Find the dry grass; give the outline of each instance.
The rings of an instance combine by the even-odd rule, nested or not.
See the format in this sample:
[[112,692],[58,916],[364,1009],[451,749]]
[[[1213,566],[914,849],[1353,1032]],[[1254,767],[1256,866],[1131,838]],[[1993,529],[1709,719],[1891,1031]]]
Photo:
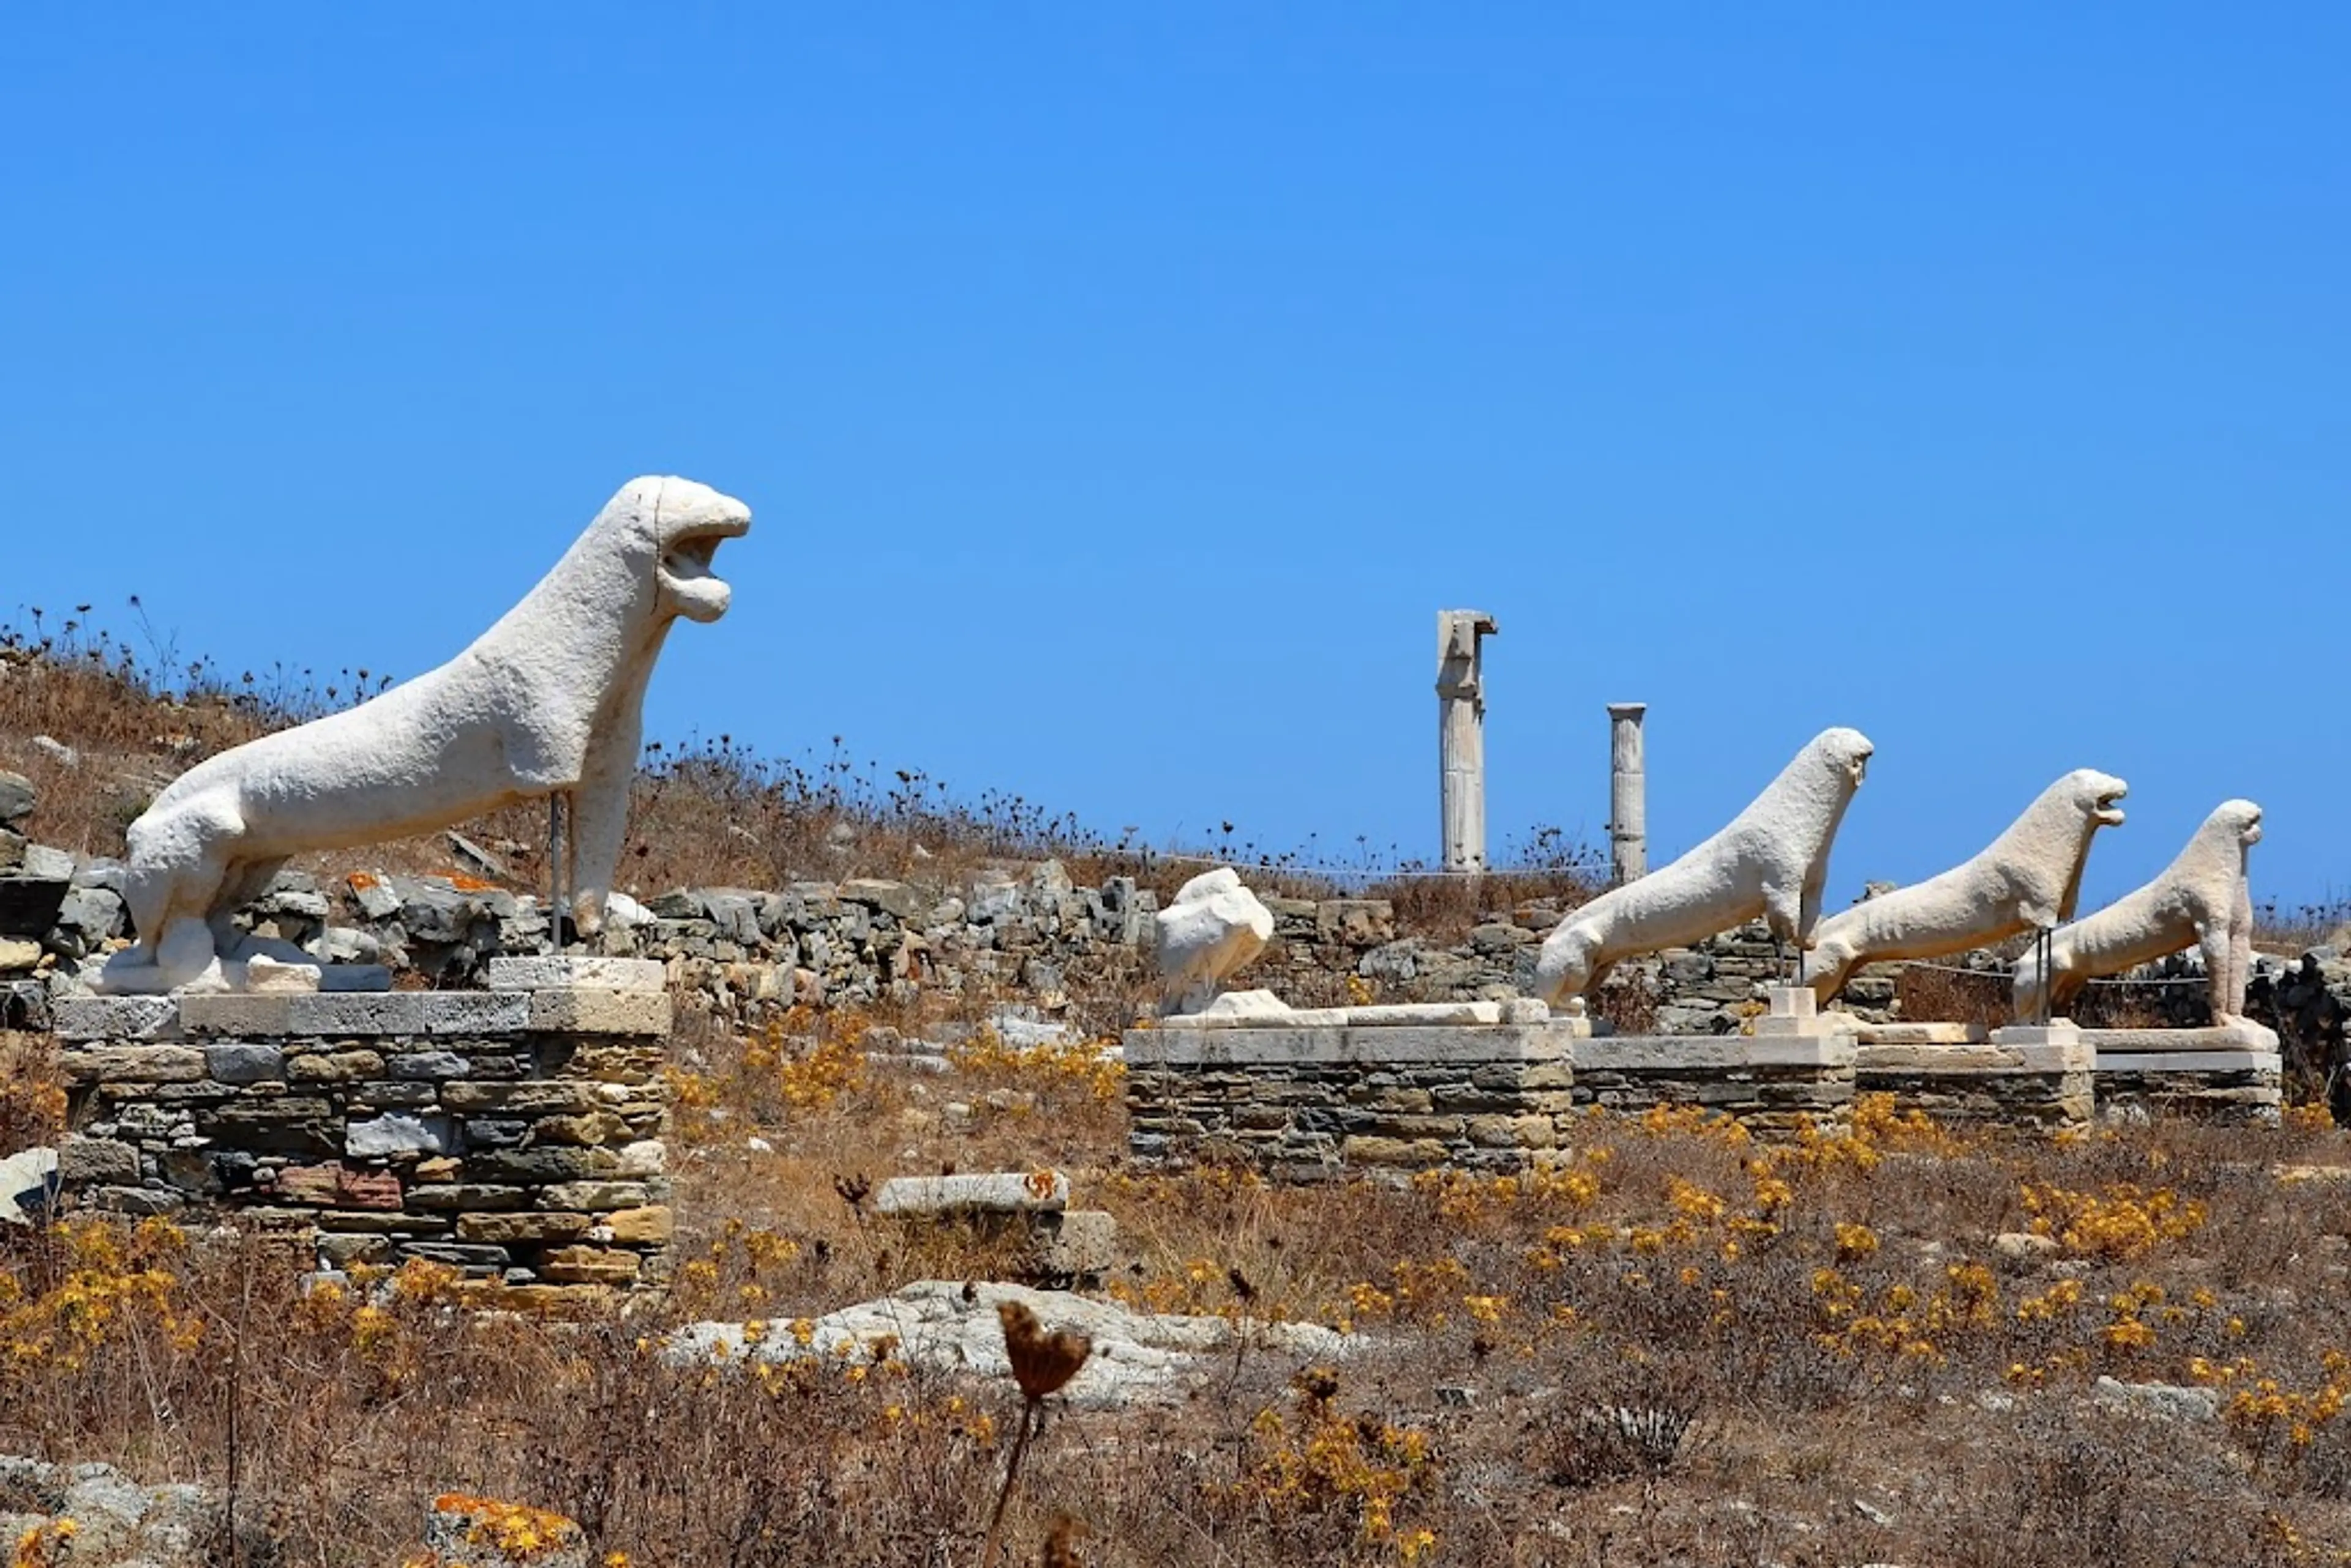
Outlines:
[[[578,1518],[596,1550],[642,1564],[975,1563],[1025,1408],[1019,1389],[898,1367],[667,1368],[649,1348],[677,1320],[810,1317],[919,1277],[984,1277],[1000,1263],[983,1237],[903,1235],[852,1198],[892,1174],[1057,1166],[1122,1225],[1123,1262],[1108,1289],[1134,1306],[1351,1327],[1366,1349],[1327,1368],[1249,1350],[1181,1405],[1113,1412],[1046,1409],[1004,1524],[1008,1561],[1035,1563],[1062,1518],[1061,1560],[1092,1563],[1566,1563],[2230,1564],[2334,1561],[2351,1542],[2351,1177],[2281,1180],[2281,1166],[2351,1170],[2351,1142],[2300,1113],[2273,1133],[2174,1126],[2056,1141],[1953,1136],[1872,1103],[1851,1141],[1767,1149],[1692,1113],[1591,1121],[1566,1163],[1543,1175],[1275,1189],[1233,1169],[1160,1176],[1125,1169],[1117,1074],[1081,1050],[1017,1052],[981,1038],[940,1078],[866,1063],[867,1019],[797,1018],[759,1041],[700,1040],[679,1067],[680,1265],[673,1295],[621,1318],[562,1323],[459,1311],[449,1278],[422,1267],[371,1289],[299,1295],[265,1240],[193,1241],[164,1228],[81,1227],[10,1242],[0,1290],[0,1449],[114,1459],[143,1476],[225,1481],[234,1416],[244,1509],[283,1542],[285,1563],[372,1568],[413,1550],[423,1500],[447,1490],[516,1499]],[[2092,1392],[2100,1375],[2214,1388],[2217,1420],[2165,1420],[2107,1408]],[[2039,1232],[2046,1253],[2012,1256],[1991,1245],[2001,1232]]]
[[[1212,863],[1240,863],[1261,893],[1317,899],[1351,895],[1392,899],[1405,927],[1449,941],[1515,903],[1579,904],[1597,883],[1595,853],[1538,828],[1510,868],[1476,881],[1421,877],[1416,863],[1362,849],[1346,863],[1321,864],[1311,852],[1275,852],[1226,826],[1194,855],[1165,855],[1142,845],[1131,828],[1114,838],[1018,795],[991,790],[967,800],[925,773],[859,761],[840,737],[799,759],[767,758],[726,736],[646,745],[617,886],[642,897],[678,886],[778,888],[794,881],[883,877],[948,889],[985,868],[1059,856],[1084,886],[1125,875],[1165,896]],[[124,831],[160,789],[194,762],[274,729],[351,705],[382,690],[389,677],[368,670],[228,672],[201,660],[184,661],[142,621],[138,643],[90,626],[86,605],[63,622],[34,612],[22,624],[0,626],[0,766],[30,777],[42,794],[35,826],[41,841],[87,854],[120,854]],[[491,813],[455,830],[501,858],[511,891],[532,892],[544,877],[545,810],[535,803]],[[295,864],[322,877],[360,870],[477,875],[478,867],[453,865],[448,841],[437,833],[371,848],[362,862],[347,855],[302,857]],[[34,741],[51,737],[79,754],[70,768]]]

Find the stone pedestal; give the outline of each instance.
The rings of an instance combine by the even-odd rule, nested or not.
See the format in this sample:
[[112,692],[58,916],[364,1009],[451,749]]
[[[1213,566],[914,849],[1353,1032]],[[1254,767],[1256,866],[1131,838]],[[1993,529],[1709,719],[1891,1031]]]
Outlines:
[[1353,1169],[1404,1171],[1441,1166],[1498,1171],[1516,1170],[1564,1142],[1573,1107],[1575,1035],[1535,1004],[1463,1003],[1416,1009],[1317,1009],[1281,1019],[1199,1020],[1178,1018],[1124,1036],[1132,1152],[1140,1164],[1176,1165],[1222,1159],[1241,1160],[1280,1179],[1312,1181]]
[[[664,1277],[671,1227],[664,1151],[667,1101],[662,1072],[671,1004],[660,989],[542,984],[506,991],[250,994],[66,998],[54,1009],[71,1132],[60,1151],[60,1176],[71,1202],[128,1213],[234,1217],[240,1224],[310,1235],[319,1267],[423,1259],[453,1266],[486,1286],[549,1289],[634,1285]],[[526,977],[535,983],[577,977],[551,969]]]
[[1696,1105],[1736,1119],[1760,1137],[1791,1139],[1811,1132],[1834,1134],[1850,1130],[1856,1046],[1851,1031],[1832,1027],[1813,1033],[1760,1033],[1752,1036],[1603,1036],[1575,1044],[1577,1101],[1614,1112],[1636,1114],[1657,1105]]
[[2282,1061],[2276,1035],[2268,1029],[2247,1021],[2227,1026],[2188,1030],[2085,1030],[2080,1033],[2095,1052],[2095,1092],[2101,1114],[2160,1116],[2183,1115],[2216,1121],[2276,1124],[2282,1113]]
[[2085,1124],[2092,1114],[2094,1051],[2070,1021],[2059,1019],[2047,1026],[2012,1026],[1989,1033],[1972,1025],[1901,1025],[1864,1028],[1856,1068],[1858,1092],[1891,1094],[1899,1111],[1922,1111],[1942,1122],[2055,1130]]

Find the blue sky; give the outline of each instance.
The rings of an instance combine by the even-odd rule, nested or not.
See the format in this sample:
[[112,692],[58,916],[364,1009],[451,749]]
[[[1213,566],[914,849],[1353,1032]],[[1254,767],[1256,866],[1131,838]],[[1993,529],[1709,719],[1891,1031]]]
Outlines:
[[1648,700],[1653,860],[1710,832],[1818,728],[1851,723],[1879,747],[1836,853],[1833,898],[1869,877],[1915,880],[1975,851],[2056,773],[2086,764],[2129,779],[2131,820],[2091,860],[2093,899],[2151,874],[2215,802],[2242,793],[2269,808],[2255,890],[2293,903],[2351,890],[2339,686],[2351,458],[2349,10],[2339,6],[1326,5],[1162,7],[13,6],[0,13],[0,170],[15,222],[0,261],[0,454],[12,478],[0,606],[89,601],[118,626],[132,592],[190,653],[415,673],[448,656],[528,586],[623,479],[682,472],[750,501],[757,530],[721,553],[734,612],[674,636],[649,703],[653,734],[726,733],[781,754],[830,745],[1171,840],[1233,822],[1264,843],[1435,852],[1434,611],[1489,610],[1489,811],[1498,841],[1544,821],[1597,838],[1607,816],[1605,701]]

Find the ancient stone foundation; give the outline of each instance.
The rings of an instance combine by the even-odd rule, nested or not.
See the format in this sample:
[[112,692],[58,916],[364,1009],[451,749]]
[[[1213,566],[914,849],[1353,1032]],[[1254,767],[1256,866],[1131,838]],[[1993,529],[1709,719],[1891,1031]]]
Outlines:
[[1850,1130],[1856,1049],[1850,1032],[1794,1038],[1649,1036],[1606,1037],[1576,1041],[1573,1056],[1578,1101],[1613,1112],[1637,1113],[1656,1105],[1694,1106],[1733,1118],[1760,1136],[1794,1138],[1807,1132],[1836,1134]]
[[2088,1030],[2081,1032],[2095,1052],[2096,1097],[2102,1113],[2123,1117],[2187,1116],[2213,1121],[2276,1124],[2282,1116],[2282,1061],[2276,1035],[2260,1026],[2239,1026],[2183,1030]]
[[1284,1180],[1312,1180],[1353,1169],[1403,1171],[1440,1166],[1501,1171],[1520,1169],[1541,1152],[1563,1145],[1574,1111],[1573,1034],[1564,1021],[1501,1022],[1504,1003],[1458,1004],[1463,1022],[1405,1021],[1444,1009],[1373,1008],[1302,1014],[1289,1027],[1204,1027],[1182,1019],[1125,1036],[1132,1153],[1143,1164],[1181,1164],[1220,1159],[1243,1161]]
[[1918,1111],[1947,1124],[2055,1131],[2083,1125],[2093,1116],[2095,1050],[2073,1025],[2063,1020],[2050,1026],[2021,1026],[1987,1032],[1977,1026],[1947,1024],[1864,1026],[1855,1066],[1858,1092],[1890,1094],[1898,1112]]
[[424,1258],[510,1287],[629,1287],[664,1278],[671,1228],[664,1142],[667,1100],[661,1070],[671,1010],[658,965],[629,960],[510,960],[492,966],[493,991],[62,998],[54,1018],[71,1126],[58,1166],[69,1203],[127,1213],[235,1217],[239,1224],[308,1237],[320,1268]]
[[1125,1037],[1132,1155],[1148,1166],[1234,1159],[1283,1180],[1315,1180],[1352,1170],[1515,1169],[1571,1145],[1575,1114],[1591,1109],[1635,1115],[1658,1106],[1696,1107],[1734,1119],[1760,1138],[1784,1139],[1847,1133],[1856,1094],[1890,1094],[1898,1111],[1921,1111],[1947,1124],[2047,1132],[2082,1126],[2095,1115],[2175,1114],[2274,1124],[2280,1111],[2275,1040],[2264,1030],[2082,1030],[2067,1020],[1991,1030],[1962,1024],[1858,1025],[1846,1014],[1816,1012],[1810,990],[1775,987],[1750,1035],[1585,1035],[1581,1019],[1548,1017],[1535,1002],[1290,1010],[1251,993]]

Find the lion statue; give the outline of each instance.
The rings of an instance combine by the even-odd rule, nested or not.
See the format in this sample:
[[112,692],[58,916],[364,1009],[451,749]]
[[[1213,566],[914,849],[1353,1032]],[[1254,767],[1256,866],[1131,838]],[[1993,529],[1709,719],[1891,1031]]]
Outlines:
[[727,611],[731,589],[710,570],[718,544],[748,532],[750,513],[741,502],[680,477],[642,477],[623,486],[533,591],[451,662],[352,708],[252,741],[202,762],[168,785],[130,829],[125,896],[138,941],[103,966],[98,984],[113,992],[227,988],[238,977],[224,967],[227,914],[263,891],[286,860],[298,853],[349,848],[435,830],[519,800],[560,794],[569,804],[569,914],[583,934],[597,931],[622,845],[629,793],[642,739],[642,701],[657,655],[674,620],[713,622]]
[[2049,786],[1993,842],[1970,860],[1921,883],[1894,891],[1825,918],[1819,925],[1804,973],[1806,981],[1823,1004],[1834,996],[1855,967],[1870,961],[1934,957],[1998,942],[2024,931],[2053,927],[2073,917],[2092,840],[2097,830],[2125,821],[2116,804],[2128,793],[2124,780],[2086,768],[2068,773]]
[[1728,825],[1674,862],[1570,911],[1541,946],[1535,972],[1534,996],[1552,1004],[1583,996],[1623,958],[1701,940],[1761,915],[1777,939],[1809,947],[1819,910],[1833,840],[1875,748],[1866,737],[1851,728],[1830,728],[1810,741],[1756,800]]
[[2030,951],[2017,963],[2012,989],[2013,1011],[2020,1019],[2063,1011],[2088,979],[2118,974],[2192,946],[2199,948],[2206,967],[2214,1023],[2224,1028],[2241,1023],[2251,973],[2252,917],[2247,873],[2250,848],[2262,838],[2262,808],[2247,800],[2231,800],[2211,811],[2179,854],[2152,881],[2090,916],[2057,929],[2051,939],[2048,972],[2044,977],[2037,951]]

